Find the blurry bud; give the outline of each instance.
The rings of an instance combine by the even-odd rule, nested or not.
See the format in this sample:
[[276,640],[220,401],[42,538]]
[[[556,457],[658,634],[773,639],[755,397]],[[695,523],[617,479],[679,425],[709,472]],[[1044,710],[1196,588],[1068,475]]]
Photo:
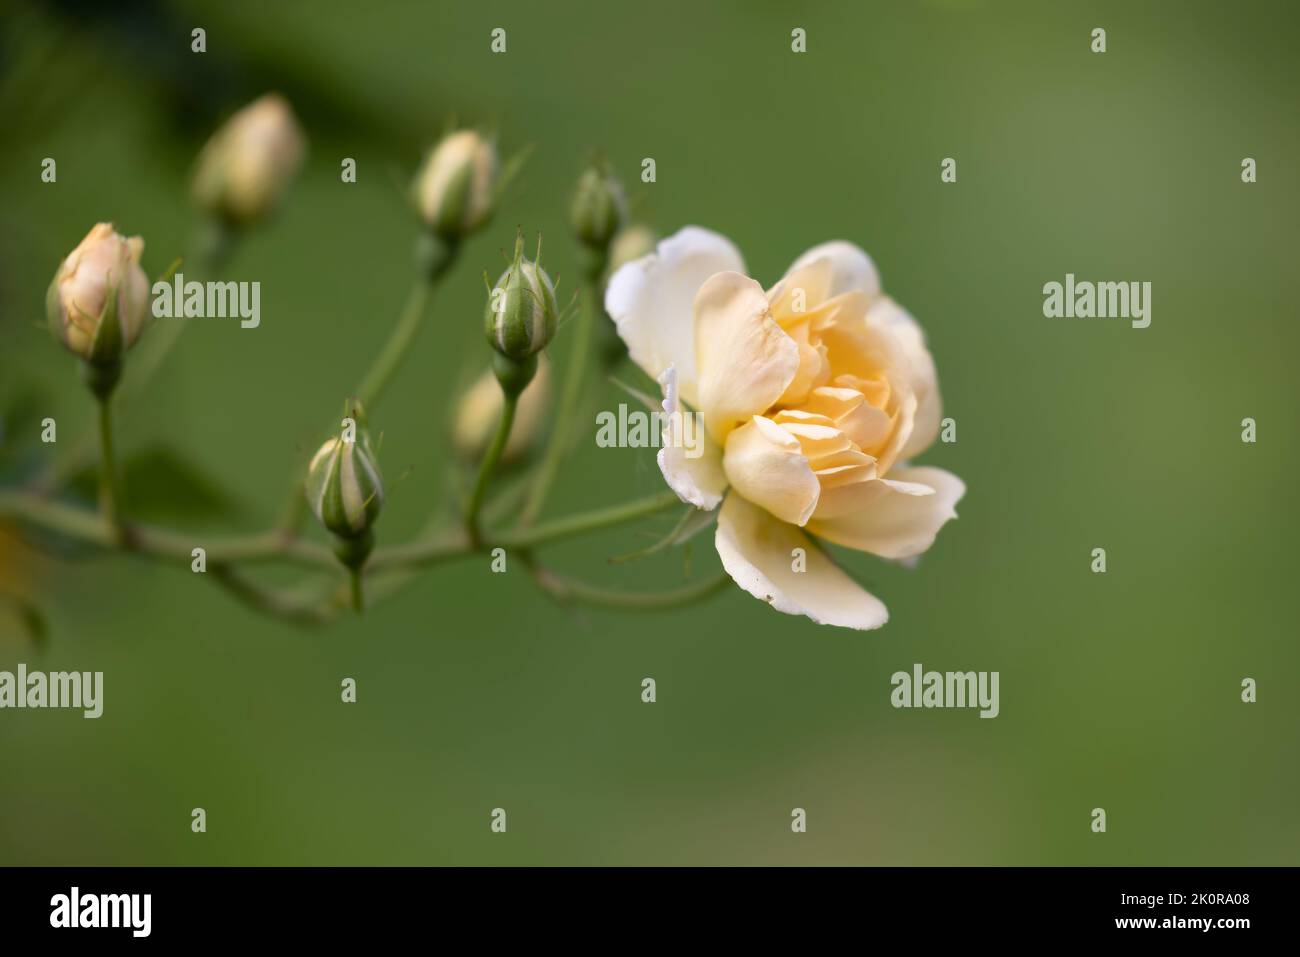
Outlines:
[[485,314],[485,331],[489,342],[499,354],[510,359],[521,360],[534,356],[548,345],[555,333],[560,317],[552,281],[537,261],[523,259],[523,236],[521,231],[517,238],[514,259],[490,291]]
[[445,136],[430,153],[416,176],[413,186],[413,199],[420,217],[431,231],[447,239],[458,239],[469,235],[485,224],[493,212],[498,175],[498,162],[495,146],[476,131],[462,130]]
[[310,507],[323,526],[340,539],[339,556],[350,566],[363,562],[372,544],[370,529],[378,516],[384,501],[383,483],[360,404],[350,400],[341,434],[327,440],[313,457],[307,469],[306,494]]
[[588,247],[604,249],[626,220],[626,202],[623,189],[604,162],[595,162],[582,172],[570,208],[570,225],[578,239]]
[[[457,453],[467,460],[476,461],[487,448],[496,430],[503,406],[503,392],[492,370],[487,370],[464,394],[458,407],[454,424],[453,441]],[[539,362],[537,373],[520,395],[515,417],[501,460],[503,464],[519,461],[530,451],[542,432],[551,396],[549,363],[544,359]]]
[[212,136],[199,155],[193,187],[193,196],[198,206],[212,216],[232,225],[247,225],[265,217],[276,207],[298,173],[306,153],[305,137],[286,99],[271,92],[236,113]]
[[616,235],[610,244],[608,269],[610,276],[624,265],[646,256],[655,251],[657,243],[657,237],[653,230],[642,224],[629,224]]
[[138,338],[143,329],[148,309],[149,282],[139,263],[144,241],[139,237],[126,238],[116,232],[110,223],[98,223],[60,265],[47,291],[46,304],[47,318],[54,334],[67,349],[92,366],[113,370],[113,382],[123,354]]

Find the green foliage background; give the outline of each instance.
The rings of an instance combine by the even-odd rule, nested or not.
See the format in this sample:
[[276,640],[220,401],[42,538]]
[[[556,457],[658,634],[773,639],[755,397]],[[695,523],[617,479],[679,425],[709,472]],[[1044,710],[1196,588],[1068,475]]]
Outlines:
[[[289,96],[311,135],[311,161],[281,218],[241,246],[226,276],[262,282],[262,328],[197,320],[120,433],[125,452],[176,450],[160,500],[206,475],[201,509],[161,516],[199,531],[254,529],[271,522],[318,432],[386,336],[408,286],[414,225],[401,186],[448,117],[496,125],[505,148],[537,147],[505,211],[469,247],[401,379],[372,417],[395,488],[377,532],[388,543],[412,536],[443,489],[447,415],[459,387],[487,361],[480,331],[483,268],[496,273],[517,224],[546,233],[547,261],[574,285],[576,257],[563,223],[569,190],[588,151],[602,149],[631,186],[644,156],[657,159],[658,183],[632,186],[639,214],[665,233],[694,222],[733,236],[765,283],[814,242],[846,237],[873,253],[888,289],[925,324],[960,440],[925,456],[967,481],[959,516],[915,571],[846,553],[845,564],[889,604],[893,621],[880,633],[845,633],[781,615],[733,589],[701,606],[660,616],[562,610],[531,587],[521,568],[495,577],[479,559],[432,571],[399,599],[322,632],[303,632],[257,617],[190,572],[121,558],[24,562],[50,622],[43,652],[3,619],[0,666],[105,671],[105,716],[94,722],[68,712],[0,712],[0,863],[453,863],[1294,864],[1299,860],[1300,710],[1295,632],[1296,434],[1297,11],[1290,3],[826,3],[797,11],[778,3],[55,3],[6,3],[0,70],[0,401],[36,396],[5,428],[7,482],[23,477],[49,452],[33,444],[43,415],[56,416],[62,443],[90,425],[91,408],[69,359],[41,327],[43,292],[58,262],[99,219],[146,238],[145,267],[156,275],[185,250],[194,219],[184,196],[189,164],[207,132],[231,110],[271,87]],[[888,675],[912,666],[1001,671],[1001,716],[891,709]],[[589,441],[569,460],[552,515],[661,489],[651,452],[599,450]],[[1153,325],[1043,319],[1041,285],[1064,276],[1153,282]],[[645,526],[551,549],[553,564],[604,582],[651,590],[682,580],[680,554],[617,567],[603,560],[650,540]],[[704,538],[690,556],[697,575],[718,563]],[[509,835],[488,832],[493,806],[508,809]],[[359,704],[338,702],[342,677],[359,680]],[[1089,550],[1108,548],[1109,573],[1089,573]],[[191,27],[206,27],[209,53],[188,53]],[[489,54],[489,30],[508,29],[508,54]],[[339,183],[341,157],[358,159],[359,183]],[[1238,440],[1243,416],[1259,420],[1258,445]],[[939,183],[943,156],[958,158],[958,184]],[[639,703],[642,677],[658,679],[658,704]],[[1259,703],[1239,702],[1242,676],[1259,681]],[[208,809],[209,833],[190,834],[192,807]],[[1108,53],[1088,52],[1092,27],[1108,29]],[[808,809],[809,833],[790,834],[793,806]],[[1109,833],[1091,834],[1089,811],[1107,808]],[[1258,159],[1259,183],[1240,183],[1243,156]],[[808,54],[790,53],[792,27],[808,30]],[[39,182],[43,157],[58,159],[57,185]]]

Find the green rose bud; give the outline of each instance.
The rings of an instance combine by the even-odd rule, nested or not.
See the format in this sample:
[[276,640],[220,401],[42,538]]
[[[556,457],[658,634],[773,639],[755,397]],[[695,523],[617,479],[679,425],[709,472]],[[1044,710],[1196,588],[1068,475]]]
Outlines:
[[500,355],[513,360],[523,360],[534,356],[549,344],[558,326],[559,314],[553,283],[538,261],[528,261],[523,258],[523,233],[517,239],[514,260],[490,290],[484,320],[487,340]]
[[313,457],[308,467],[305,488],[308,503],[321,524],[339,539],[339,554],[344,563],[354,568],[364,561],[374,543],[370,531],[381,510],[384,499],[383,482],[360,404],[353,401],[348,404],[349,416],[343,420],[340,435],[327,440]]
[[590,166],[581,174],[570,208],[570,225],[578,239],[588,247],[604,249],[622,226],[626,218],[626,202],[623,189],[604,162],[598,162]]
[[429,154],[415,179],[412,192],[414,204],[423,222],[434,233],[448,240],[462,239],[486,224],[494,210],[499,173],[498,157],[493,143],[475,131],[463,130],[445,136]]

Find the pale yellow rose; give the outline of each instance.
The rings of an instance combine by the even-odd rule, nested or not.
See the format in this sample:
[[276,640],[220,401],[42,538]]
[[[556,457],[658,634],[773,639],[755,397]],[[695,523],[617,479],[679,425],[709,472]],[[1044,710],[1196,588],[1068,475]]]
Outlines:
[[[90,362],[114,362],[137,340],[145,325],[148,307],[149,282],[140,264],[144,243],[140,237],[127,238],[117,233],[110,223],[98,223],[60,265],[47,294],[47,315],[52,331],[68,350]],[[107,343],[100,333],[112,305],[117,327]],[[111,293],[117,296],[110,304]]]
[[665,446],[657,457],[667,483],[683,500],[705,510],[720,507],[714,542],[726,571],[745,590],[783,612],[804,615],[820,623],[860,629],[880,628],[889,618],[884,604],[852,580],[809,536],[894,559],[908,559],[927,550],[965,492],[963,482],[945,470],[909,464],[937,438],[941,415],[935,367],[920,329],[910,315],[882,293],[877,269],[864,251],[847,242],[829,242],[804,253],[770,291],[748,277],[739,252],[724,236],[689,226],[660,243],[653,254],[622,267],[610,280],[605,305],[634,361],[666,387],[665,411],[671,413],[682,403],[698,412],[705,426],[704,454],[688,456],[686,448]]
[[268,93],[236,113],[210,138],[199,155],[194,183],[194,198],[201,208],[233,224],[247,224],[262,218],[276,207],[298,173],[306,154],[306,138],[287,100],[278,94]]

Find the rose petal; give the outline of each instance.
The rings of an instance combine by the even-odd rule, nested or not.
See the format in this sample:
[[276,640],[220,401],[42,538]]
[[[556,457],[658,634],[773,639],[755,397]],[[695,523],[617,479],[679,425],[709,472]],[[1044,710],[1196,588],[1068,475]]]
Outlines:
[[701,286],[713,274],[727,271],[744,272],[744,261],[735,246],[723,236],[700,227],[688,226],[660,242],[654,253],[621,267],[610,280],[605,297],[605,309],[615,323],[632,359],[648,374],[657,380],[669,365],[676,366],[680,392],[687,403],[696,404],[696,369],[693,303]]
[[912,458],[922,453],[933,443],[939,432],[942,406],[934,361],[926,345],[924,335],[918,323],[910,314],[890,298],[884,297],[874,302],[867,314],[867,322],[871,326],[885,330],[899,342],[908,361],[912,389],[918,400],[911,434],[901,450],[900,457],[904,459]]
[[[884,604],[857,584],[799,529],[777,519],[734,492],[728,495],[719,513],[714,542],[725,569],[741,588],[785,614],[803,614],[818,623],[864,630],[882,627],[889,618]],[[805,571],[793,571],[795,548],[804,549]]]
[[731,429],[766,411],[780,397],[795,376],[799,363],[799,347],[770,316],[765,293],[757,282],[736,272],[723,272],[710,277],[701,288],[695,300],[695,324],[698,401],[697,405],[714,440],[723,444]]
[[727,438],[722,465],[732,486],[749,501],[764,508],[783,521],[802,526],[814,512],[820,491],[820,484],[801,448],[800,441],[783,427],[762,416],[754,416],[750,422],[733,430]]
[[788,275],[820,259],[828,260],[832,267],[830,285],[826,295],[832,297],[851,291],[858,291],[874,297],[881,293],[881,284],[876,266],[867,253],[857,246],[847,241],[830,241],[812,248],[799,257],[790,268]]
[[[903,559],[928,550],[944,523],[956,517],[955,506],[965,493],[964,482],[947,471],[931,467],[899,467],[890,472],[890,479],[860,483],[824,493],[819,508],[807,525],[808,531],[830,541],[892,559]],[[854,507],[845,507],[850,500]]]
[[[680,402],[676,381],[676,369],[670,365],[659,379],[665,393],[662,408],[667,417],[663,428],[663,445],[657,454],[657,462],[668,486],[684,501],[706,511],[717,508],[728,485],[722,462],[722,450],[709,436],[701,420]],[[692,455],[691,443],[697,443],[698,455]]]

